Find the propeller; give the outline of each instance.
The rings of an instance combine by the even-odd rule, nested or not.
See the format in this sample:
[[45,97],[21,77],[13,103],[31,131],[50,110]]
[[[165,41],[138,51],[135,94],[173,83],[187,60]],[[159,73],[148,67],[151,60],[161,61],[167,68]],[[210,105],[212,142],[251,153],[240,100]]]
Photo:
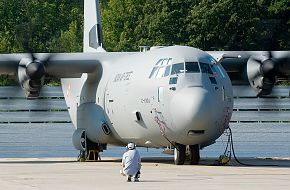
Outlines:
[[34,53],[33,54],[33,49],[30,42],[33,30],[33,25],[30,23],[24,23],[16,27],[19,34],[18,37],[20,37],[19,41],[22,42],[22,46],[25,52],[27,53],[25,57],[21,59],[19,63],[18,72],[18,78],[20,83],[22,87],[25,91],[27,98],[29,99],[38,97],[43,84],[46,72],[46,67],[51,57],[50,55],[45,58],[40,59],[38,55]]
[[279,70],[280,62],[273,56],[273,52],[270,51],[260,56],[252,56],[248,59],[247,64],[247,75],[250,85],[254,88],[257,93],[258,97],[266,95],[269,95],[272,91],[272,89],[276,81]]

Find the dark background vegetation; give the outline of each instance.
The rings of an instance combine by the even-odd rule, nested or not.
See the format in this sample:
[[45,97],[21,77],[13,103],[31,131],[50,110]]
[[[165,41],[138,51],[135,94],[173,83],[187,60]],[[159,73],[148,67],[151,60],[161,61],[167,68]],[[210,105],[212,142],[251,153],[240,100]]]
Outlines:
[[[195,47],[205,50],[290,50],[290,0],[157,0],[100,0],[101,2],[104,37],[106,51],[138,51],[141,45],[153,46],[158,45],[186,45]],[[0,53],[28,52],[27,45],[32,52],[82,52],[83,14],[83,0],[0,0]],[[5,80],[9,80],[6,76],[2,77],[0,84]]]

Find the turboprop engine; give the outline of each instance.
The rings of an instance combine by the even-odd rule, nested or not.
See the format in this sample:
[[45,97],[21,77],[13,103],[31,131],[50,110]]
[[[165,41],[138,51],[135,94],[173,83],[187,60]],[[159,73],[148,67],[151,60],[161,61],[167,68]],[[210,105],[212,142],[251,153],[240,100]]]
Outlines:
[[39,95],[44,79],[46,73],[45,64],[47,60],[44,61],[38,60],[32,53],[30,57],[28,57],[22,58],[19,64],[18,69],[18,76],[19,82],[21,86],[24,90],[27,98],[30,99],[37,98]]
[[272,51],[265,54],[260,56],[252,56],[248,59],[247,64],[246,71],[249,82],[252,87],[257,92],[257,96],[269,95],[272,91],[272,89],[277,80],[277,76],[280,74],[283,74],[283,68],[288,66],[289,59],[289,55],[284,55],[282,51],[282,53],[273,55]]

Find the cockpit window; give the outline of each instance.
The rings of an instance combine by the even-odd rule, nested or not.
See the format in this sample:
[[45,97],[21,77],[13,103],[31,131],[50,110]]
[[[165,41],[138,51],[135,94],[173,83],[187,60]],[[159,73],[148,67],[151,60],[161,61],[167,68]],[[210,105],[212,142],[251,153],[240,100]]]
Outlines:
[[204,63],[200,63],[200,67],[203,74],[204,73],[213,74],[213,73],[211,69],[209,64]]
[[185,72],[188,73],[199,73],[200,71],[199,67],[197,62],[185,62]]
[[155,78],[159,78],[169,76],[170,74],[172,62],[172,58],[165,58],[163,59],[159,59],[152,70],[149,76],[150,79]]
[[151,74],[150,74],[149,78],[155,78],[159,69],[159,67],[154,67],[152,70]]
[[211,83],[215,85],[217,85],[217,81],[215,77],[216,77],[216,68],[215,70],[214,65],[210,64],[202,63],[200,61],[200,66],[202,73],[207,73]]
[[171,65],[168,65],[166,68],[165,72],[164,73],[163,77],[169,76],[170,74]]
[[160,78],[163,77],[166,67],[160,67],[157,75],[156,78]]
[[162,63],[162,66],[166,66],[168,64],[168,60],[170,59],[164,59]]
[[184,63],[180,63],[172,65],[171,75],[179,74],[180,73],[184,73]]
[[221,69],[219,65],[216,66],[216,67],[223,78],[226,78],[224,73],[222,69]]
[[216,64],[217,63],[215,59],[213,57],[209,57],[209,62],[212,64]]
[[162,65],[163,59],[162,59],[158,60],[158,62],[154,65],[158,66]]

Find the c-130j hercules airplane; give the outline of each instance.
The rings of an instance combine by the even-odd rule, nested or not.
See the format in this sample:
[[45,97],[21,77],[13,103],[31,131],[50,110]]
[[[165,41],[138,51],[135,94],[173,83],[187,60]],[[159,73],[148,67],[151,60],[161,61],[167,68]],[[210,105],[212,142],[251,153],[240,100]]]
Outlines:
[[84,53],[61,53],[49,54],[45,53],[29,54],[0,54],[0,74],[17,74],[20,83],[25,92],[28,99],[38,98],[45,75],[61,78],[62,87],[70,116],[76,129],[73,136],[73,143],[76,148],[83,152],[82,156],[86,156],[90,150],[103,151],[108,144],[123,146],[129,142],[135,142],[138,146],[163,148],[168,147],[174,148],[174,162],[179,165],[184,163],[186,155],[186,146],[188,148],[191,164],[197,164],[200,159],[200,149],[214,143],[228,127],[233,109],[233,91],[229,75],[239,81],[247,81],[256,91],[258,96],[269,95],[278,76],[290,76],[290,51],[260,52],[205,52],[201,50],[186,46],[154,47],[144,52],[106,52],[103,48],[103,42],[98,0],[85,0],[84,49]]

